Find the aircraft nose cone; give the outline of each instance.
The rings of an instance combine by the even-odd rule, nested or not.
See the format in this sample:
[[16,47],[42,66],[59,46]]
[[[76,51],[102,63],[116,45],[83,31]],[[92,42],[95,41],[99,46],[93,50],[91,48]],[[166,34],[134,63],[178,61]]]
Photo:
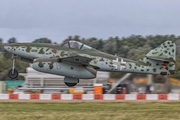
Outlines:
[[10,45],[6,44],[5,43],[4,48],[5,50],[9,52],[11,52],[12,48]]

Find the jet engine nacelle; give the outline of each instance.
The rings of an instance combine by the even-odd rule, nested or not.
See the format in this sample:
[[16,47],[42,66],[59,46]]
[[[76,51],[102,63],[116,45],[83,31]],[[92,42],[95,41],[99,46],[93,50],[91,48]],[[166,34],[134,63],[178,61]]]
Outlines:
[[35,59],[33,63],[33,69],[34,69],[41,72],[49,73],[59,75],[65,76],[73,78],[84,79],[92,79],[96,77],[96,75],[97,71],[93,68],[90,66],[85,66],[68,63],[62,62],[57,61],[57,59],[51,58],[38,58],[40,59]]

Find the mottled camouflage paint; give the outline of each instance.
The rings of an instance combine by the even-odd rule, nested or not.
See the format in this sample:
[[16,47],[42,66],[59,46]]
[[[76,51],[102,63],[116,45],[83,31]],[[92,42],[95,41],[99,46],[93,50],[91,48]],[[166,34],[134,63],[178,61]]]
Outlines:
[[[88,66],[95,69],[95,70],[104,71],[113,71],[117,72],[120,71],[125,72],[153,74],[155,74],[170,75],[175,73],[176,47],[175,43],[171,41],[166,41],[166,42],[162,44],[158,47],[152,50],[143,58],[138,61],[134,61],[104,53],[94,49],[81,50],[77,49],[69,48],[62,46],[58,45],[46,44],[25,43],[11,44],[6,45],[4,48],[8,51],[19,56],[29,59],[34,60],[34,64],[35,62],[39,68],[44,69],[44,72],[53,73],[49,71],[56,69],[55,68],[61,68],[60,64],[64,63],[69,65],[73,67],[76,66],[83,67],[83,69],[88,70],[83,66]],[[84,64],[78,63],[79,59],[74,59],[74,56],[81,56],[80,60],[81,59],[91,58],[91,62],[90,60],[87,64]],[[45,66],[48,66],[48,70],[45,69]],[[60,73],[59,71],[59,75],[64,75]],[[68,61],[66,61],[66,58],[68,58]],[[71,74],[70,71],[69,74]],[[58,67],[56,66],[59,65]],[[55,70],[58,71],[57,69]]]

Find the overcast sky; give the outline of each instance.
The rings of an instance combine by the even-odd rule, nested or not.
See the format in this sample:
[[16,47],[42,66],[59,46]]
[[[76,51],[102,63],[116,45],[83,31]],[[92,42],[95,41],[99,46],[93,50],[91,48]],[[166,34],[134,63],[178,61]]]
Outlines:
[[0,0],[0,37],[4,39],[4,42],[11,37],[16,37],[19,42],[30,42],[37,38],[46,37],[50,39],[59,43],[70,35],[78,35],[85,38],[94,37],[106,39],[112,36],[112,37],[119,36],[119,38],[129,36],[133,34],[146,36],[147,35],[154,35],[159,34],[164,35],[169,34],[180,35],[180,0]]

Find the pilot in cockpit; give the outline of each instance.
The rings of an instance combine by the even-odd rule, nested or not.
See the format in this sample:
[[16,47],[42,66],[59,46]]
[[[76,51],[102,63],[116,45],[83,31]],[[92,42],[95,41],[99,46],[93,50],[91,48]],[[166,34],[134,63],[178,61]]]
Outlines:
[[73,47],[74,48],[78,49],[79,47],[77,46],[79,46],[77,42],[74,42]]

